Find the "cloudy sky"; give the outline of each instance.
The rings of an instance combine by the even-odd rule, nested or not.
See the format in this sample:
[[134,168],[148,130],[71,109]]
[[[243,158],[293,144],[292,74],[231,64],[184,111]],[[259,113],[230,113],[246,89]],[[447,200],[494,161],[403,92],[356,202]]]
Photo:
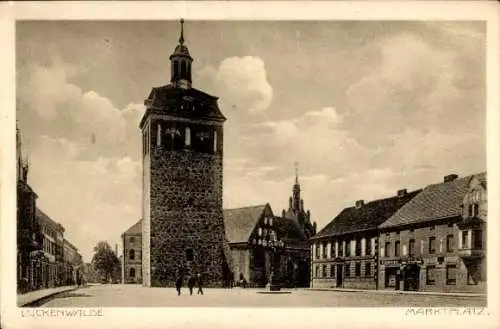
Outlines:
[[[401,188],[415,189],[439,181],[447,174],[467,175],[485,170],[485,25],[472,22],[326,22],[218,22],[188,21],[185,25],[186,42],[194,59],[194,86],[220,97],[220,108],[228,119],[225,126],[224,206],[228,208],[269,202],[277,215],[287,205],[294,178],[294,162],[299,161],[299,174],[306,206],[321,230],[342,208],[353,205],[357,199],[369,200],[393,195]],[[90,261],[93,246],[101,239],[113,244],[120,243],[120,234],[140,218],[141,200],[141,166],[138,122],[143,114],[143,102],[152,87],[168,84],[170,74],[169,56],[177,44],[179,23],[174,21],[140,22],[31,22],[17,23],[16,30],[17,98],[18,122],[23,134],[23,147],[31,162],[29,182],[39,195],[38,206],[66,228],[66,235],[80,250],[86,261]]]

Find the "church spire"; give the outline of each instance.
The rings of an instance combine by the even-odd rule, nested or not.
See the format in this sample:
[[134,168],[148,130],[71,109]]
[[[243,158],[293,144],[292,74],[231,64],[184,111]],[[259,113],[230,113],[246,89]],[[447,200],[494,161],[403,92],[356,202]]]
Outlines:
[[193,59],[190,55],[187,46],[183,43],[185,42],[184,35],[184,19],[181,19],[180,22],[181,27],[180,32],[179,43],[176,47],[173,53],[170,57],[171,65],[171,83],[176,87],[182,88],[186,89],[191,87],[192,81],[191,66]]
[[300,209],[300,205],[301,201],[300,196],[300,185],[298,179],[298,162],[295,162],[295,183],[293,187],[293,207],[294,211],[299,211]]

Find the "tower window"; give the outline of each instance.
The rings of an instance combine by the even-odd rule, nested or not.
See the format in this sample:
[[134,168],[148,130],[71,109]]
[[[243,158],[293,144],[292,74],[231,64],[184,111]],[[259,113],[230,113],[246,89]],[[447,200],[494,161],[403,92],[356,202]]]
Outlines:
[[130,268],[129,271],[129,277],[131,278],[135,278],[135,273],[136,275],[135,270],[135,268]]
[[136,250],[133,249],[129,250],[129,258],[130,260],[134,260],[135,258],[135,251]]
[[186,63],[185,61],[181,61],[181,69],[180,78],[182,79],[186,79],[187,77],[187,70]]
[[161,124],[158,124],[157,129],[157,146],[161,146]]
[[191,132],[189,127],[186,127],[185,130],[185,144],[186,146],[190,146],[191,144]]
[[218,152],[217,151],[217,131],[214,131],[214,138],[213,145],[214,153]]
[[186,250],[186,257],[187,261],[193,261],[194,257],[194,254],[193,249],[189,248],[187,249]]

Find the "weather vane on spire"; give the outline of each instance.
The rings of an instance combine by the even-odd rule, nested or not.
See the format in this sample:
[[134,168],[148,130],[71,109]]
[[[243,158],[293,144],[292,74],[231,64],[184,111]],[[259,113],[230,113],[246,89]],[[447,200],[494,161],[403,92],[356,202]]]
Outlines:
[[184,19],[182,18],[180,19],[181,27],[181,32],[180,36],[179,41],[181,45],[184,43],[183,29]]

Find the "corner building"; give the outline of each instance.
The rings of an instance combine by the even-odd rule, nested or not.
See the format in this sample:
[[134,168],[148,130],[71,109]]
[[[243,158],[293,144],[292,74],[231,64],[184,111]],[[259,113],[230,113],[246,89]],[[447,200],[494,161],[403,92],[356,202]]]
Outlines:
[[461,178],[454,174],[445,176],[443,182],[426,186],[422,192],[400,209],[390,218],[379,226],[380,258],[379,285],[380,289],[450,292],[465,292],[482,293],[486,292],[486,247],[487,196],[486,173],[480,173]]
[[173,286],[177,276],[201,273],[206,286],[221,286],[232,275],[228,263],[231,256],[225,236],[222,203],[223,171],[223,124],[226,119],[219,109],[217,98],[192,87],[191,71],[193,59],[184,43],[183,28],[183,21],[181,21],[181,33],[178,44],[170,57],[171,65],[171,75],[170,84],[164,86],[153,88],[145,102],[146,111],[140,123],[143,141],[143,222],[142,226],[143,272],[143,285],[148,286]]

